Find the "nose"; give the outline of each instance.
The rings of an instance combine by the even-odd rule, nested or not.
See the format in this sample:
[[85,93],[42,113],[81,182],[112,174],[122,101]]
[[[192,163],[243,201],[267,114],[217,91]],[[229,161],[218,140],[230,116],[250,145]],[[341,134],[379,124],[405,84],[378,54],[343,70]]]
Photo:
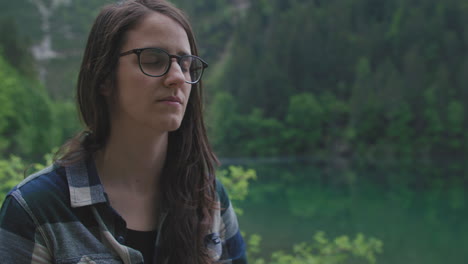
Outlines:
[[165,74],[165,79],[164,81],[166,86],[171,87],[176,86],[180,86],[185,83],[185,75],[184,75],[180,66],[175,58],[172,58],[170,68],[166,75]]

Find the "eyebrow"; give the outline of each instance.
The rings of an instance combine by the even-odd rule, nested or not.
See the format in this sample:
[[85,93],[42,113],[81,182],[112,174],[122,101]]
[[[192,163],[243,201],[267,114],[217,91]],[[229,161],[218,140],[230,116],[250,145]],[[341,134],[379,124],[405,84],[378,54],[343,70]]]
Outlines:
[[192,54],[182,51],[180,52],[178,52],[177,55],[181,56],[190,55]]
[[[156,46],[150,46],[146,47],[143,48],[156,48],[161,49],[165,51],[170,54],[172,54],[172,53],[168,51],[169,50],[164,47]],[[182,56],[188,55],[192,55],[191,52],[188,53],[184,51],[180,51],[175,54],[175,55]]]

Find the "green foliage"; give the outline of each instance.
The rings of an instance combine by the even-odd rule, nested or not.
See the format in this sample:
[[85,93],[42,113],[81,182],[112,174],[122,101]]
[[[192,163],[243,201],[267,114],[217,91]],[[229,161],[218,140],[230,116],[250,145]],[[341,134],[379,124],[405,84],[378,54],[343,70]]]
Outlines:
[[[236,137],[235,144],[244,148],[227,152],[229,142],[220,140],[215,146],[223,156],[247,156],[284,154],[303,155],[332,154],[341,153],[336,149],[344,149],[355,157],[372,157],[381,156],[411,159],[414,155],[431,156],[443,153],[466,154],[467,137],[460,132],[467,129],[466,109],[458,103],[468,99],[466,88],[468,52],[464,48],[467,31],[463,27],[468,11],[462,0],[456,0],[442,3],[434,0],[419,2],[392,1],[374,5],[366,1],[273,1],[253,1],[246,14],[235,29],[227,52],[231,56],[220,64],[215,78],[210,84],[217,93],[229,93],[236,107],[231,109],[238,118],[232,130],[244,129],[246,135]],[[257,147],[271,148],[265,144],[255,144],[265,139],[254,133],[265,133],[266,138],[270,137],[263,122],[253,122],[245,129],[238,122],[248,123],[249,118],[276,120],[275,129],[282,129],[279,136],[275,137],[275,149],[263,151]],[[216,134],[218,122],[214,122],[212,133]]]
[[221,92],[216,94],[210,107],[208,113],[209,124],[208,126],[210,130],[211,141],[217,150],[223,153],[231,153],[236,154],[237,150],[236,143],[239,139],[241,135],[241,132],[238,127],[239,121],[239,115],[237,111],[237,105],[232,96],[229,93]]
[[18,71],[23,74],[29,77],[34,77],[36,69],[35,68],[35,63],[31,53],[28,48],[29,42],[19,36],[17,26],[13,18],[9,17],[10,18],[0,18],[0,34],[2,37],[0,40],[0,56],[3,56],[8,63]]
[[448,144],[454,150],[462,148],[463,132],[464,128],[465,112],[465,108],[462,103],[458,100],[454,99],[448,104],[447,109],[447,137],[449,140]]
[[41,86],[29,80],[23,78],[0,57],[0,102],[2,102],[0,110],[0,140],[1,138],[0,151],[3,153],[13,153],[30,156],[39,151],[46,149],[51,149],[53,140],[55,135],[51,135],[48,129],[52,124],[50,102]]
[[[251,256],[253,256],[261,252],[260,245],[261,245],[262,237],[257,234],[253,234],[248,237],[247,244],[248,255]],[[243,234],[244,236],[246,235],[244,234]]]
[[71,136],[77,129],[79,125],[75,116],[74,106],[70,103],[64,102],[55,104],[51,101],[43,87],[39,83],[21,75],[14,69],[0,56],[0,158],[6,158],[10,152],[32,161],[40,159],[44,153],[63,143],[64,139]]
[[76,134],[80,130],[81,126],[75,103],[71,101],[57,101],[52,104],[52,115],[54,119],[54,126],[51,132],[56,134],[57,139],[52,147],[57,147],[61,145],[66,140],[70,138]]
[[15,186],[22,181],[31,169],[34,171],[39,171],[52,164],[53,154],[49,152],[49,154],[44,155],[44,159],[43,163],[36,163],[28,165],[23,159],[17,156],[12,155],[7,159],[0,159],[0,206],[3,202],[6,194]]
[[[270,260],[266,261],[260,258],[252,260],[254,264],[261,264],[265,263],[278,264],[334,264],[357,263],[366,263],[373,264],[377,263],[376,259],[376,255],[382,252],[383,243],[379,240],[374,238],[367,238],[362,234],[358,234],[353,240],[346,236],[340,236],[330,240],[326,236],[324,232],[318,232],[314,235],[313,242],[307,244],[306,242],[295,244],[291,252],[278,251],[273,253]],[[254,248],[256,253],[260,241],[259,237],[252,236],[249,242]]]
[[4,160],[0,160],[0,204],[2,204],[7,193],[9,191],[23,179],[26,166],[23,161],[19,157],[15,156],[10,156],[9,159]]
[[[237,166],[230,166],[226,169],[224,169],[217,172],[217,177],[220,181],[225,187],[228,191],[231,201],[241,201],[245,199],[248,194],[249,182],[250,180],[254,180],[257,178],[255,170],[249,169],[245,169],[241,167]],[[235,211],[240,216],[243,212],[241,208],[235,207]]]
[[325,112],[324,108],[312,93],[302,93],[290,97],[288,110],[285,121],[288,129],[284,129],[285,136],[292,153],[304,153],[311,152],[312,149],[316,149],[323,138],[323,132]]
[[255,140],[247,140],[244,145],[241,145],[242,149],[239,151],[255,156],[277,156],[282,154],[282,149],[279,147],[283,145],[280,131],[284,131],[284,125],[274,118],[269,118],[264,115],[262,110],[255,108],[250,114],[242,118],[239,127],[243,134],[241,140],[245,140],[247,138],[255,138]]
[[[468,136],[464,132],[468,125],[466,111],[460,104],[468,99],[468,55],[466,47],[468,9],[464,0],[438,1],[382,1],[377,5],[366,0],[347,1],[315,1],[295,0],[241,1],[201,0],[196,3],[186,0],[172,0],[175,4],[185,10],[191,18],[200,45],[200,54],[211,64],[205,76],[208,85],[211,120],[210,134],[217,152],[227,157],[262,156],[344,154],[354,157],[369,157],[379,155],[409,158],[414,155],[427,156],[442,154],[465,155],[468,149]],[[45,1],[49,16],[52,47],[61,56],[38,64],[45,73],[45,84],[52,98],[70,98],[87,34],[94,18],[102,5],[116,1],[110,0],[83,1]],[[23,76],[32,76],[37,71],[28,50],[29,45],[41,43],[45,33],[41,27],[43,20],[34,1],[6,1],[0,12],[0,32],[7,32],[0,42],[5,60]],[[0,150],[11,144],[4,139],[0,143]],[[62,135],[66,137],[72,129],[71,125]]]
[[[211,127],[212,142],[216,149],[225,155],[238,156],[247,153],[254,156],[273,156],[282,154],[278,144],[282,140],[280,132],[284,130],[283,124],[273,118],[265,117],[260,109],[254,109],[251,113],[244,115],[240,114],[236,111],[237,104],[229,93],[221,92],[214,97],[209,113],[209,123],[217,125]],[[246,144],[238,144],[243,141]],[[255,141],[249,139],[255,138]]]

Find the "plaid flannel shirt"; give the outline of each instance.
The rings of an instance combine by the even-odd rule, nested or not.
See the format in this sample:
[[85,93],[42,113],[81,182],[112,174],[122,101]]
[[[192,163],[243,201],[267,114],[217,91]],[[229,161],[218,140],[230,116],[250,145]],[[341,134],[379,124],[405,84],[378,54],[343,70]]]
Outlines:
[[[123,219],[110,205],[99,178],[93,160],[66,167],[52,166],[30,176],[9,192],[0,211],[0,263],[81,263],[104,264],[123,263],[128,264],[143,263],[143,258],[140,252],[132,248],[125,246],[126,234],[126,225]],[[222,185],[217,182],[217,193],[221,208],[215,215],[215,220],[211,232],[207,237],[207,246],[213,258],[220,263],[231,263],[240,264],[247,263],[245,255],[245,245],[239,230],[236,216],[226,193]],[[157,237],[155,248],[155,255],[163,242]],[[164,218],[166,214],[162,213],[159,229],[164,228]]]

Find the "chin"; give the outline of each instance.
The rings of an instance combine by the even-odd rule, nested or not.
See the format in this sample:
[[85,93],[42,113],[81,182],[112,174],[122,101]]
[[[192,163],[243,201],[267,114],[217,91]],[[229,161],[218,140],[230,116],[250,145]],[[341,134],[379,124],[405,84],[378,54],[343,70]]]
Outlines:
[[171,129],[168,129],[168,132],[172,132],[176,131],[181,127],[179,126],[175,127]]
[[166,124],[163,124],[164,127],[166,131],[170,132],[175,131],[179,129],[181,125],[181,120],[177,119],[178,120],[172,119],[171,120],[167,120],[167,122],[163,122]]

